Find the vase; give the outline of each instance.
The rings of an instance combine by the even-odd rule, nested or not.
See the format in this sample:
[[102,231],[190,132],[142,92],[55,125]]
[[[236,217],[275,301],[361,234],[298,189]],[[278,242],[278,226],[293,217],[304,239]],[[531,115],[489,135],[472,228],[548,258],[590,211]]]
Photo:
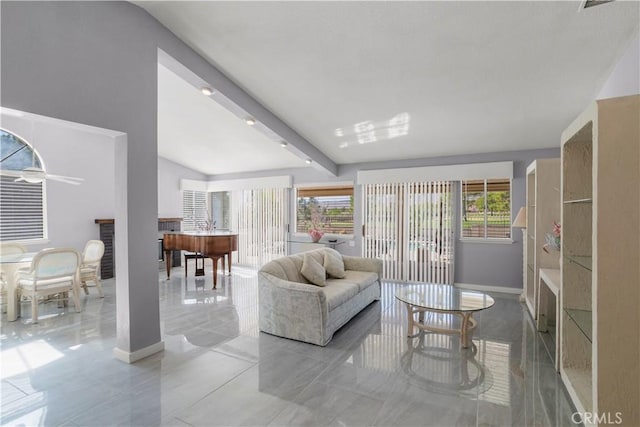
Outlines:
[[324,233],[318,230],[313,230],[309,232],[309,234],[313,243],[317,243],[322,237]]

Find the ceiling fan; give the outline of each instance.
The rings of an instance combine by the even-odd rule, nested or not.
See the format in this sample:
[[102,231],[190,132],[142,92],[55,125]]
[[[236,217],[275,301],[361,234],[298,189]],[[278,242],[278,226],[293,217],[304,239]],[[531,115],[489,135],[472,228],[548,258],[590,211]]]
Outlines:
[[37,167],[28,167],[22,170],[12,170],[0,169],[0,176],[15,177],[15,182],[24,181],[31,183],[40,183],[46,180],[52,180],[74,185],[79,185],[85,180],[82,178],[72,177],[59,175],[49,174],[42,169]]

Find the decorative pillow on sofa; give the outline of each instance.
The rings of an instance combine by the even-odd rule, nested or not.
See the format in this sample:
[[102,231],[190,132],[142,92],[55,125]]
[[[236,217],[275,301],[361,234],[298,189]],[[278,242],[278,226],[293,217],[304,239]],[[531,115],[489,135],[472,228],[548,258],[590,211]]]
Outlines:
[[315,285],[320,286],[326,286],[326,271],[322,264],[314,258],[312,254],[305,253],[303,258],[303,262],[301,270],[301,274],[310,282]]
[[336,278],[345,278],[346,274],[345,272],[343,259],[341,254],[337,251],[333,249],[329,248],[324,248],[324,267],[329,276]]

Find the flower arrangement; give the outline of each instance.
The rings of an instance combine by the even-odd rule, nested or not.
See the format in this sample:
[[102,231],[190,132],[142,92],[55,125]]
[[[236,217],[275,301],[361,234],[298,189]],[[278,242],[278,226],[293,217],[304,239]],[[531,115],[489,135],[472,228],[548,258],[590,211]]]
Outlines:
[[545,238],[546,243],[547,244],[543,245],[543,250],[549,254],[549,250],[560,251],[561,245],[561,224],[559,224],[554,221],[554,225],[552,233],[546,233]]
[[321,239],[324,234],[322,230],[322,225],[324,222],[324,218],[320,207],[317,202],[310,204],[311,221],[311,225],[309,230],[309,234],[313,242],[317,242]]
[[310,229],[309,231],[309,235],[310,235],[313,242],[317,242],[321,239],[324,234],[325,233],[317,229]]

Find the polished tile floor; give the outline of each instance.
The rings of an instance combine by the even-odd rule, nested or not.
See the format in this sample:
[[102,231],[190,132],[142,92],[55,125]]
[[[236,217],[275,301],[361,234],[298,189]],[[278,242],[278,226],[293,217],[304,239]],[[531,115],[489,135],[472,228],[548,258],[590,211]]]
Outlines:
[[[406,339],[406,312],[393,295],[403,284],[384,283],[382,299],[368,307],[336,334],[332,342],[324,348],[259,333],[256,270],[234,266],[233,276],[220,277],[217,291],[211,290],[211,277],[186,279],[178,267],[169,281],[159,279],[162,335],[167,350],[129,366],[112,358],[116,332],[114,280],[104,281],[105,299],[98,298],[94,288],[89,296],[82,296],[83,312],[58,308],[54,302],[41,305],[41,322],[31,325],[28,303],[23,308],[26,317],[12,323],[2,319],[1,350],[1,421],[3,425],[90,426],[123,425],[140,426],[333,425],[416,426],[571,425],[572,407],[540,337],[516,296],[495,294],[496,305],[479,316],[479,326],[474,336],[474,349],[461,351],[456,337],[429,333]],[[436,315],[431,321],[446,323],[454,320]]]

